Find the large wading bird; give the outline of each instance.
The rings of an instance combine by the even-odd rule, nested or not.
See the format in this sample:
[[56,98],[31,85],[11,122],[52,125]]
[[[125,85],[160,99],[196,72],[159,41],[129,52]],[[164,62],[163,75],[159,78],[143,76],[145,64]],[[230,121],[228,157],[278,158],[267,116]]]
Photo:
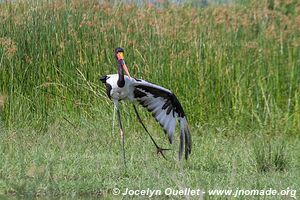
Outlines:
[[[132,104],[138,119],[141,124],[153,142],[157,149],[157,153],[162,155],[165,158],[163,151],[170,150],[159,147],[145,126],[140,117],[134,104],[136,102],[145,107],[151,112],[153,116],[159,123],[168,136],[169,141],[172,145],[173,137],[176,125],[176,119],[178,119],[180,126],[180,141],[178,158],[180,161],[184,148],[185,150],[185,159],[188,159],[188,157],[191,152],[191,137],[186,117],[183,108],[175,95],[169,90],[160,86],[156,85],[140,79],[132,78],[130,75],[124,60],[124,52],[122,48],[117,48],[115,51],[115,55],[117,63],[118,74],[106,75],[100,78],[101,82],[106,85],[106,90],[108,97],[114,102],[113,125],[114,126],[115,111],[117,111],[119,125],[120,127],[120,132],[122,143],[122,147],[124,162],[126,166],[124,143],[124,134],[121,119],[119,108],[119,101],[128,99]],[[123,74],[124,72],[128,75],[127,76]]]

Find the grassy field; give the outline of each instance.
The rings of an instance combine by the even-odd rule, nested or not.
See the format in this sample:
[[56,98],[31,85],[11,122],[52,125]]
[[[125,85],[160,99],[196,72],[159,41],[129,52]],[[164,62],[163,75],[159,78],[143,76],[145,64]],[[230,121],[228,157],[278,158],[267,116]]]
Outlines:
[[[285,191],[285,195],[239,196],[239,199],[294,199],[296,190],[300,188],[300,32],[300,4],[297,0],[286,1],[276,0],[254,1],[223,5],[212,5],[202,8],[171,4],[166,1],[138,6],[131,4],[114,4],[75,0],[23,1],[0,3],[0,198],[48,198],[94,198],[101,197],[122,199],[134,196],[112,195],[117,187],[123,192],[127,189],[141,190],[154,189],[163,191],[168,188],[177,189],[191,188],[204,190],[205,195],[185,197],[193,199],[237,199],[232,195],[209,195],[209,189],[250,190],[275,189],[279,191]],[[125,170],[121,157],[120,139],[116,126],[113,136],[111,132],[112,104],[106,96],[104,86],[99,83],[100,75],[116,73],[116,65],[112,50],[119,46],[125,48],[125,59],[132,76],[144,79],[171,89],[181,101],[189,120],[193,144],[192,153],[188,161],[177,162],[178,134],[174,145],[169,145],[167,138],[159,126],[143,108],[139,110],[150,131],[162,146],[173,148],[166,154],[167,160],[157,156],[153,144],[136,120],[131,104],[121,103],[126,139],[127,166]],[[164,194],[155,196],[158,200],[171,197]],[[178,199],[185,198],[175,194],[172,198]]]

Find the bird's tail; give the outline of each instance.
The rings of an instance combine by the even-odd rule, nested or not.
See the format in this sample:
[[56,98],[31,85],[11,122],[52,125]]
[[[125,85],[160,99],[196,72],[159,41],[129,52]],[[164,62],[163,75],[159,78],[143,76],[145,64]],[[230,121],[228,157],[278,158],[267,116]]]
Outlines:
[[181,159],[183,151],[183,148],[185,148],[185,159],[187,160],[189,155],[191,152],[191,135],[189,130],[188,125],[186,118],[187,117],[179,117],[180,128],[181,130],[180,138],[179,153],[179,160]]

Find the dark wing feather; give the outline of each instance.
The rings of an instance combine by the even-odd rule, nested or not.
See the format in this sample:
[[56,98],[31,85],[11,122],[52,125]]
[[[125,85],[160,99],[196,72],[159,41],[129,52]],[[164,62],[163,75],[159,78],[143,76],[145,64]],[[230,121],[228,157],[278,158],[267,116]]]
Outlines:
[[175,95],[169,90],[160,86],[147,82],[143,80],[136,80],[134,87],[134,97],[142,106],[147,108],[152,114],[154,118],[158,121],[165,132],[168,136],[170,143],[174,142],[173,141],[173,137],[176,125],[176,119],[177,117],[180,123],[181,134],[180,136],[179,159],[181,158],[184,147],[185,147],[185,158],[187,159],[189,154],[191,153],[191,138],[187,122],[184,111],[180,103]]

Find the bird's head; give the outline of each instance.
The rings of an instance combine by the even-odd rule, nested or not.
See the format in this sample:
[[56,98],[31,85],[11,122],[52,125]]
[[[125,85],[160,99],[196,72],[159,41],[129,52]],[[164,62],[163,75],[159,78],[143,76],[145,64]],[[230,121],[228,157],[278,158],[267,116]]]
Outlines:
[[124,60],[124,50],[120,47],[119,47],[115,49],[115,56],[117,60],[118,66],[118,67],[122,67],[122,68],[130,79],[131,77],[130,75],[127,67]]
[[121,60],[120,59],[124,60],[124,52],[123,48],[119,47],[115,49],[115,56],[117,60]]

